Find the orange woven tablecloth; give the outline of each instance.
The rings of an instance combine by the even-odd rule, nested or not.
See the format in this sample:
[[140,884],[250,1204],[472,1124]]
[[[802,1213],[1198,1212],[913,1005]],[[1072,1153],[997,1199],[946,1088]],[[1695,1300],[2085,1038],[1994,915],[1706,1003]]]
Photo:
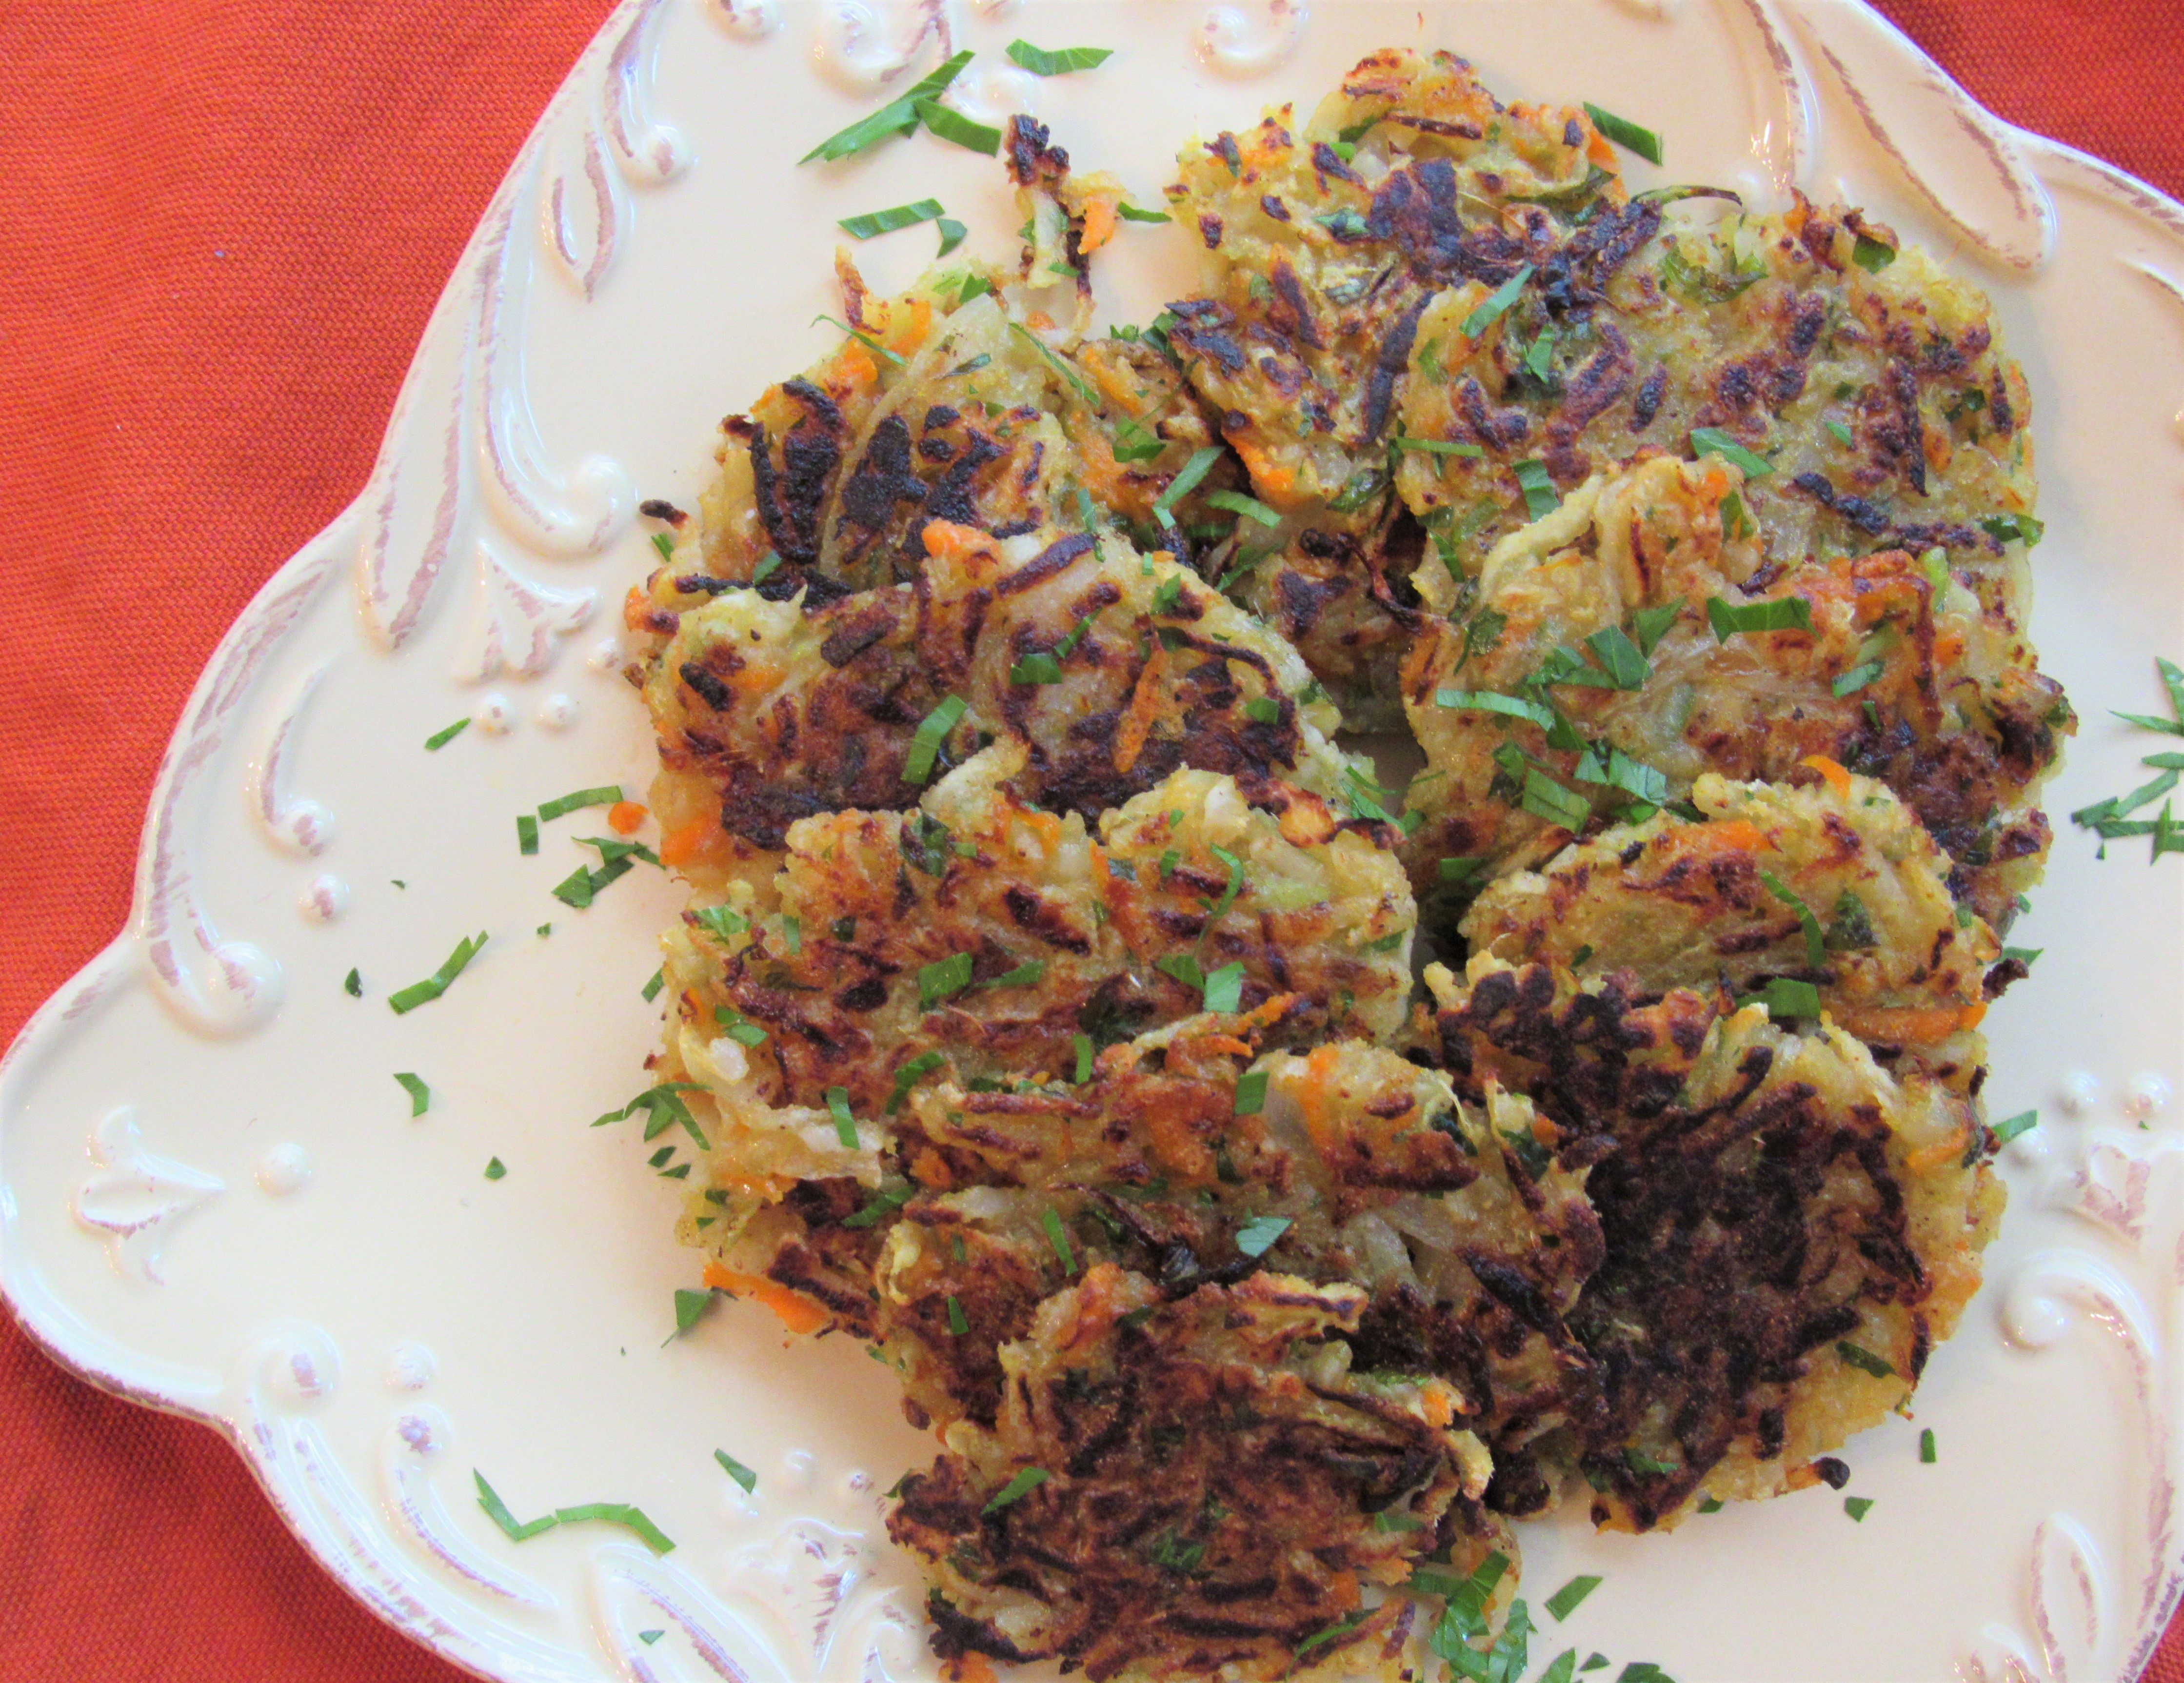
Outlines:
[[[361,487],[400,376],[444,277],[515,147],[611,0],[3,0],[0,12],[0,613],[8,638],[0,688],[0,1040],[111,936],[124,917],[143,802],[172,722],[209,649],[261,582]],[[116,1402],[64,1375],[0,1321],[0,1680],[452,1683],[460,1674],[380,1625],[336,1589],[280,1525],[236,1456],[207,1431]],[[2177,0],[1884,0],[1885,8],[1997,112],[2102,154],[2184,196],[2184,128],[2174,114],[2184,62]],[[2148,1675],[2184,1683],[2184,1626]]]

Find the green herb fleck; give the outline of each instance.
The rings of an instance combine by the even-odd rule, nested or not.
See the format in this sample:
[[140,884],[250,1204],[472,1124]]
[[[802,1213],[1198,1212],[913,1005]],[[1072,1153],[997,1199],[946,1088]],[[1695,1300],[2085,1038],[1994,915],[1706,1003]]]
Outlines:
[[1843,1505],[1845,1513],[1854,1521],[1861,1523],[1874,1504],[1874,1499],[1858,1496],[1845,1497]]
[[343,980],[343,989],[350,997],[361,997],[363,990],[359,971],[353,967]]
[[944,209],[939,201],[929,198],[914,203],[839,220],[838,226],[861,241],[943,216]]
[[463,732],[472,721],[466,716],[438,731],[426,740],[424,746],[427,751],[436,751]]
[[1572,1579],[1545,1602],[1544,1606],[1557,1622],[1563,1622],[1603,1580],[1599,1575],[1580,1575]]
[[426,1083],[416,1075],[410,1073],[397,1073],[393,1078],[410,1095],[411,1103],[412,1117],[426,1113],[430,1101],[430,1090]]
[[1529,513],[1535,521],[1552,512],[1560,504],[1561,498],[1544,463],[1537,460],[1526,460],[1513,464],[1512,470],[1523,493]]
[[1045,1469],[1036,1467],[1027,1467],[1018,1471],[982,1508],[982,1513],[989,1514],[1011,1505],[1046,1481],[1050,1475]]
[[952,693],[934,706],[916,727],[905,762],[901,780],[910,783],[922,783],[930,777],[941,747],[966,713],[967,703]]
[[1732,435],[1718,427],[1695,427],[1689,435],[1696,456],[1714,455],[1739,467],[1749,479],[1773,474],[1773,465],[1738,442]]
[[1658,134],[1588,102],[1584,106],[1599,132],[1610,141],[1658,166],[1663,161],[1663,144]]
[[941,92],[972,60],[972,53],[966,50],[955,54],[901,96],[854,124],[824,140],[798,161],[805,164],[816,159],[833,160],[856,154],[892,137],[912,133],[919,122],[918,103]]
[[1712,596],[1706,604],[1709,623],[1722,645],[1736,634],[1791,630],[1811,633],[1810,605],[1804,598],[1794,596],[1763,599],[1742,605],[1733,605],[1720,596]]
[[2006,1144],[2037,1126],[2038,1116],[2036,1109],[2025,1111],[1993,1124],[1991,1130],[1998,1144]]
[[999,152],[1001,136],[1000,129],[980,124],[933,98],[916,100],[914,109],[933,135],[970,150],[992,157]]
[[477,936],[460,940],[449,957],[432,976],[389,995],[390,1008],[397,1014],[404,1014],[426,1002],[438,999],[488,942],[487,932],[481,932]]
[[1459,329],[1467,338],[1476,340],[1516,303],[1534,273],[1533,266],[1527,262],[1468,314]]
[[1263,1256],[1292,1224],[1290,1218],[1261,1215],[1250,1218],[1238,1230],[1235,1241],[1238,1251],[1245,1257],[1257,1257]]
[[749,1493],[754,1492],[757,1479],[755,1471],[725,1452],[716,1448],[713,1452],[714,1457],[727,1475]]
[[1045,78],[1098,67],[1111,56],[1112,49],[1092,47],[1075,47],[1051,50],[1042,49],[1020,38],[1012,42],[1006,50],[1008,59],[1019,66]]
[[1849,1340],[1839,1340],[1836,1346],[1836,1353],[1844,1363],[1873,1377],[1883,1379],[1897,1378],[1897,1370],[1888,1360]]

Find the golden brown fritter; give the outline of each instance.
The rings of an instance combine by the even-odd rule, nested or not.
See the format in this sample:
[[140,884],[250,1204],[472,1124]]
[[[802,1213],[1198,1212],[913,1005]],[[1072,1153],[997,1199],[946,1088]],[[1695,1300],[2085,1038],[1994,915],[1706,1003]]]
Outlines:
[[1652,446],[1685,454],[1696,429],[1718,429],[1770,465],[1741,490],[1742,510],[1785,566],[1809,557],[1939,546],[1996,600],[2020,574],[2035,493],[2026,387],[1983,295],[1852,210],[1822,210],[1802,202],[1780,216],[1729,215],[1708,230],[1663,220],[1658,203],[1604,209],[1557,247],[1539,251],[1528,284],[1500,315],[1481,320],[1490,276],[1438,298],[1415,332],[1400,426],[1408,437],[1476,449],[1477,455],[1406,452],[1399,474],[1405,499],[1471,571],[1499,537],[1532,517],[1518,464],[1539,465],[1538,493],[1565,493]]
[[[1245,777],[1283,776],[1329,797],[1348,792],[1347,759],[1327,740],[1338,716],[1326,701],[1303,702],[1312,680],[1292,649],[1164,554],[1140,557],[1123,538],[1086,533],[993,540],[967,527],[938,521],[924,528],[928,569],[915,584],[892,585],[812,605],[806,594],[780,602],[738,588],[679,616],[645,683],[667,783],[658,791],[670,864],[729,861],[738,875],[759,875],[797,819],[846,809],[879,812],[913,806],[922,787],[998,737],[1024,747],[1013,788],[1044,808],[1097,816],[1186,765]],[[932,733],[922,777],[911,774],[922,728]]]
[[1502,107],[1458,59],[1394,49],[1363,59],[1299,133],[1286,106],[1243,136],[1226,132],[1184,152],[1174,209],[1206,248],[1204,295],[1174,304],[1171,339],[1193,384],[1217,413],[1223,433],[1249,468],[1253,493],[1284,518],[1273,534],[1247,524],[1237,534],[1245,555],[1264,552],[1241,587],[1243,599],[1297,644],[1358,728],[1391,722],[1396,666],[1414,607],[1404,582],[1419,554],[1421,536],[1393,494],[1393,457],[1418,324],[1435,297],[1472,279],[1496,286],[1547,248],[1585,237],[1573,219],[1620,203],[1613,155],[1581,108]]
[[[1152,1280],[1103,1264],[1041,1304],[1029,1335],[1000,1348],[1006,1399],[992,1429],[960,1424],[932,1469],[906,1478],[889,1535],[930,1562],[936,1650],[949,1661],[973,1652],[1013,1662],[1053,1657],[1097,1680],[1335,1675],[1373,1657],[1400,1664],[1423,1625],[1419,1603],[1396,1595],[1365,1612],[1365,1588],[1403,1582],[1412,1563],[1446,1545],[1457,1574],[1514,1545],[1477,1501],[1486,1478],[1484,1447],[1454,1424],[1457,1399],[1445,1382],[1353,1374],[1344,1340],[1364,1307],[1363,1290],[1261,1272],[1165,1303]],[[1416,1522],[1411,1530],[1379,1523],[1384,1513]]]
[[950,1296],[1003,1340],[1022,1336],[1035,1304],[1083,1268],[1104,1260],[1156,1278],[1170,1297],[1268,1265],[1319,1282],[1356,1281],[1373,1295],[1357,1344],[1360,1367],[1440,1373],[1468,1399],[1467,1424],[1489,1443],[1524,1441],[1560,1423],[1564,1369],[1587,1362],[1557,1319],[1598,1259],[1598,1234],[1577,1173],[1552,1157],[1553,1139],[1524,1101],[1499,1093],[1458,1105],[1443,1078],[1379,1046],[1347,1040],[1254,1059],[1256,1045],[1294,1038],[1294,1007],[1275,1000],[1249,1018],[1193,1018],[1106,1051],[1087,1084],[1011,1084],[982,1092],[944,1083],[918,1089],[898,1136],[910,1178],[934,1193],[907,1205],[881,1268],[882,1320],[916,1418],[990,1420],[1000,1399],[988,1339],[946,1336]]
[[1488,886],[1461,925],[1473,950],[1515,963],[1548,961],[1590,975],[1628,972],[1635,992],[1656,995],[1682,986],[1747,995],[1774,978],[1810,984],[1835,1021],[1891,1058],[1903,1053],[1962,1086],[1973,1081],[1985,1061],[1984,1042],[1974,1031],[1986,1010],[1986,971],[1999,950],[1985,921],[1953,904],[1944,876],[1948,863],[1909,811],[1876,782],[1852,777],[1803,786],[1732,783],[1708,775],[1694,785],[1693,800],[1707,822],[1663,812],[1637,826],[1617,826],[1557,855],[1540,871],[1514,873]]
[[[1184,770],[1103,818],[1096,840],[1080,819],[1035,810],[1006,792],[1007,768],[1022,757],[996,746],[939,785],[912,816],[850,811],[792,826],[784,867],[772,886],[777,910],[749,918],[692,913],[667,967],[684,1067],[699,1071],[731,1115],[799,1106],[820,1113],[836,1088],[858,1117],[877,1117],[943,1054],[961,1078],[1027,1077],[1073,1069],[1078,1034],[1100,1045],[1200,1011],[1208,986],[1223,986],[1245,1011],[1283,995],[1290,1033],[1305,1040],[1346,1033],[1393,1034],[1407,1011],[1412,904],[1399,864],[1373,838],[1340,828],[1323,801],[1288,786]],[[724,1035],[722,1011],[763,1034],[748,1046]]]
[[[1990,605],[1940,563],[1895,550],[1782,566],[1728,513],[1742,481],[1734,466],[1655,456],[1580,487],[1556,511],[1499,543],[1473,588],[1460,589],[1435,567],[1421,571],[1422,588],[1449,613],[1418,640],[1405,673],[1405,705],[1432,772],[1415,802],[1429,818],[1408,844],[1414,872],[1429,881],[1441,857],[1474,857],[1489,868],[1540,860],[1595,815],[1685,799],[1701,773],[1773,780],[1810,777],[1814,755],[1881,779],[1908,803],[1953,860],[1951,887],[1977,911],[2001,926],[2041,871],[2050,832],[2036,799],[2075,720],[2007,607]],[[1722,634],[1711,616],[1769,605],[1804,624]]]
[[1529,1095],[1592,1168],[1587,1188],[1606,1234],[1605,1257],[1567,1318],[1596,1365],[1596,1414],[1571,1407],[1579,1429],[1552,1434],[1523,1455],[1498,1455],[1494,1497],[1523,1512],[1575,1467],[1593,1486],[1595,1521],[1614,1529],[1642,1530],[1679,1520],[1699,1498],[1764,1498],[1832,1474],[1817,1458],[1905,1401],[1980,1282],[1980,1253],[1995,1234],[2005,1193],[1985,1162],[1993,1145],[1972,1101],[1921,1072],[1891,1076],[1857,1039],[1825,1023],[1796,1034],[1769,1020],[1763,1006],[1730,1006],[1720,995],[1683,989],[1645,1000],[1624,968],[1578,984],[1559,965],[1511,966],[1481,955],[1462,984],[1439,966],[1429,970],[1441,1057],[1462,1091],[1500,1082]]

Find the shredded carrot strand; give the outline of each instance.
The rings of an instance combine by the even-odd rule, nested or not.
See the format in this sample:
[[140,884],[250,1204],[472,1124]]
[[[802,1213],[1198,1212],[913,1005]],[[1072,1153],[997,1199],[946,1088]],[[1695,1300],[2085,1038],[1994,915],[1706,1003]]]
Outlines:
[[1839,797],[1847,798],[1851,791],[1851,775],[1846,768],[1832,759],[1817,754],[1806,756],[1798,763],[1819,772]]
[[728,1268],[717,1262],[708,1261],[704,1270],[705,1285],[753,1298],[774,1312],[789,1332],[800,1335],[812,1333],[828,1321],[828,1312],[809,1299],[772,1280]]
[[1156,648],[1140,673],[1128,709],[1118,731],[1112,761],[1117,775],[1128,775],[1136,762],[1151,731],[1163,692],[1167,650],[1163,647]]
[[1969,1123],[1961,1123],[1947,1138],[1908,1153],[1904,1165],[1914,1174],[1923,1175],[1960,1158],[1970,1138]]
[[1112,195],[1099,194],[1089,198],[1085,207],[1084,227],[1080,241],[1080,252],[1089,254],[1097,251],[1112,238],[1117,226],[1117,200]]
[[933,520],[922,528],[922,540],[929,555],[938,559],[959,560],[989,544],[991,540],[983,532],[975,528],[944,520]]
[[727,838],[716,816],[702,815],[670,830],[663,836],[659,850],[663,864],[679,868],[725,851]]

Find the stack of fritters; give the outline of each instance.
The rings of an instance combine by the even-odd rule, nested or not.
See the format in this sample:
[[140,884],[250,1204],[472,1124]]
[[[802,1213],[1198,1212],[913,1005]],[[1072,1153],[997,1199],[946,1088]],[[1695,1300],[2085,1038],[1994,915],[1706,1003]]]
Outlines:
[[[871,1344],[944,1452],[901,1485],[893,1535],[932,1563],[934,1645],[946,1659],[1057,1658],[1096,1678],[1413,1674],[1476,1637],[1515,1582],[1506,1519],[1583,1498],[1600,1524],[1641,1530],[1835,1475],[1825,1453],[1905,1401],[1972,1293],[2003,1203],[1981,1105],[1986,1001],[2024,970],[1997,942],[2046,855],[2039,792],[2075,720],[2024,636],[2033,499],[2024,385],[1980,297],[1851,210],[1749,216],[1724,192],[1630,193],[1585,109],[1503,107],[1453,58],[1373,54],[1301,129],[1289,111],[1186,149],[1171,205],[1206,257],[1205,287],[1145,331],[1089,337],[1089,268],[1119,196],[1019,118],[1005,148],[1027,220],[1019,276],[967,263],[880,301],[843,265],[849,336],[836,354],[725,424],[721,474],[695,515],[648,504],[677,534],[671,559],[628,605],[661,751],[661,855],[696,891],[667,946],[668,1041],[656,1064],[706,1139],[684,1225],[716,1284]],[[1408,724],[1426,765],[1404,795],[1335,732]]]

